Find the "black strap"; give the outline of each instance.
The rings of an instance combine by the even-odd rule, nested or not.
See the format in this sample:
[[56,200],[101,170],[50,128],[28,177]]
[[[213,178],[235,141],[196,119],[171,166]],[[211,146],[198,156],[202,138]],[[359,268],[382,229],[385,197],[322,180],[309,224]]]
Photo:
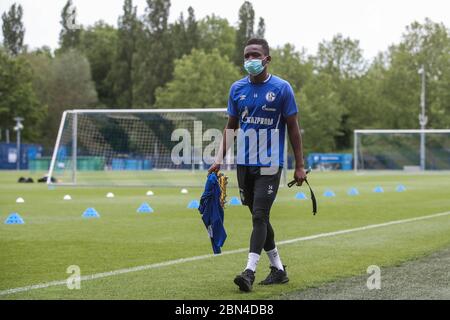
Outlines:
[[317,211],[317,203],[315,195],[311,187],[306,179],[305,180],[305,181],[307,184],[309,188],[310,192],[311,199],[313,208],[313,215],[316,215]]
[[[310,195],[312,203],[313,211],[313,215],[316,215],[317,211],[317,203],[315,195],[310,185],[307,180],[307,179],[304,180],[308,186],[310,191]],[[289,188],[296,184],[296,180],[293,180],[287,184]],[[308,173],[310,170],[307,171],[307,172]]]

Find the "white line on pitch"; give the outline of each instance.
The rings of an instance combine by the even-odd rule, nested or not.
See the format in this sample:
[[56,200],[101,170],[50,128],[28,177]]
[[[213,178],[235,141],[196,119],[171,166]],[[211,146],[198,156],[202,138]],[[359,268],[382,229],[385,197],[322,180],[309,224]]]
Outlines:
[[[80,277],[80,281],[85,281],[108,277],[123,274],[140,271],[157,268],[164,267],[187,262],[202,260],[219,256],[240,253],[248,251],[248,247],[235,250],[225,251],[220,255],[215,255],[211,254],[178,259],[164,262],[146,265],[100,273]],[[283,245],[292,243],[345,234],[393,225],[417,221],[449,215],[450,211],[413,218],[392,221],[384,223],[368,225],[366,226],[343,230],[319,234],[303,237],[277,242],[277,245]],[[0,296],[29,291],[36,289],[41,289],[54,286],[66,285],[68,280],[58,280],[60,281],[55,281],[22,287],[9,289],[0,291]]]

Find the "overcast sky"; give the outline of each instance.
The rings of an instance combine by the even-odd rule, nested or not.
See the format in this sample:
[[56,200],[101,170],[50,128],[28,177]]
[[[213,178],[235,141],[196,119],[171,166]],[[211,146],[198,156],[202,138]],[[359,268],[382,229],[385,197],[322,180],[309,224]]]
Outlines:
[[[303,47],[311,54],[315,53],[319,42],[330,39],[337,33],[359,40],[366,58],[370,59],[380,51],[386,50],[390,44],[399,42],[406,26],[415,20],[423,22],[427,16],[436,22],[442,22],[450,29],[450,0],[289,0],[251,0],[256,16],[255,30],[260,16],[264,17],[266,24],[266,37],[272,47],[280,46],[286,43],[293,43],[298,50]],[[47,45],[54,49],[58,46],[58,37],[60,30],[60,14],[66,0],[0,0],[0,13],[4,12],[14,3],[20,3],[24,9],[24,22],[26,30],[25,43],[32,48]],[[239,8],[245,0],[171,0],[170,21],[176,20],[182,10],[186,12],[189,5],[194,8],[197,20],[213,13],[227,19],[233,25],[237,24]],[[122,12],[123,0],[72,0],[78,11],[78,22],[85,26],[101,19],[117,27],[117,18]],[[144,13],[146,0],[133,0],[140,15]]]

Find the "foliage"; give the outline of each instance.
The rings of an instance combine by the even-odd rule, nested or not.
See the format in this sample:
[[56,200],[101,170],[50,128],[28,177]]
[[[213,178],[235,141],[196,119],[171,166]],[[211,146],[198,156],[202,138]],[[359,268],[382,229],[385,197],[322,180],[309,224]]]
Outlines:
[[3,45],[7,49],[9,53],[15,56],[22,52],[24,48],[23,44],[25,29],[22,22],[23,10],[22,6],[20,5],[13,4],[8,12],[3,13],[2,17]]
[[175,61],[174,79],[168,83],[164,87],[158,88],[156,95],[156,107],[170,108],[191,107],[201,108],[210,107],[226,107],[230,84],[239,79],[239,73],[236,67],[231,64],[227,57],[223,57],[218,50],[214,50],[210,53],[194,49],[191,55],[185,56],[181,59]]
[[33,89],[32,82],[32,75],[29,64],[23,57],[12,57],[3,50],[0,49],[0,128],[11,128],[15,117],[21,117],[25,119],[23,123],[24,124],[23,137],[25,141],[37,141],[40,137],[39,125],[46,112],[45,104],[40,103]]
[[227,57],[230,61],[234,57],[235,51],[236,33],[234,28],[228,23],[227,19],[221,18],[213,14],[213,15],[206,17],[199,21],[199,33],[200,37],[199,42],[199,48],[208,53],[212,52],[213,49],[217,49],[222,55]]
[[98,95],[100,105],[106,107],[113,107],[115,102],[114,92],[112,86],[112,84],[108,77],[115,59],[115,50],[117,46],[117,30],[113,27],[99,20],[94,26],[88,28],[84,31],[82,33],[80,44],[80,51],[85,55],[89,62],[92,75],[92,79],[95,83],[96,90]]

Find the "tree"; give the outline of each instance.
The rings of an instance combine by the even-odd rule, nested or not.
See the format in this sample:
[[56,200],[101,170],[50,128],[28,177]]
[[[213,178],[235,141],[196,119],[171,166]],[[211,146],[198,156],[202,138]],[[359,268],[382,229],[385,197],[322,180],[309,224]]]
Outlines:
[[111,81],[107,78],[111,71],[115,56],[117,44],[117,30],[113,27],[101,21],[99,21],[82,32],[79,49],[87,58],[91,67],[92,78],[95,83],[96,89],[98,96],[99,102],[102,106],[113,107],[115,103],[115,99]]
[[179,59],[185,54],[189,54],[189,52],[186,52],[186,46],[185,48],[187,34],[186,29],[186,22],[184,18],[183,12],[181,12],[179,17],[170,27],[170,37],[172,41],[173,55],[175,59]]
[[166,108],[185,107],[199,108],[212,107],[223,107],[227,105],[228,95],[229,89],[232,83],[240,77],[238,69],[225,57],[215,48],[210,54],[200,50],[194,49],[191,54],[175,61],[174,78],[163,87],[158,88],[156,92],[156,107]]
[[53,57],[49,47],[43,47],[27,53],[20,56],[27,61],[30,67],[30,73],[32,76],[32,86],[38,100],[42,105],[48,106],[49,97],[48,84],[52,76],[51,68]]
[[389,102],[382,93],[385,79],[385,73],[388,67],[386,64],[386,54],[380,53],[372,62],[366,73],[362,76],[354,79],[347,80],[347,84],[340,90],[347,90],[346,99],[351,101],[346,103],[346,107],[348,116],[346,123],[348,130],[350,136],[354,129],[369,129],[392,128],[386,126],[386,119],[390,118],[389,109]]
[[313,64],[311,60],[307,58],[305,53],[296,51],[294,46],[290,44],[285,44],[284,47],[273,49],[271,51],[272,60],[270,64],[270,72],[290,82],[293,88],[294,92],[298,92],[312,76]]
[[5,128],[11,128],[14,124],[14,117],[23,117],[25,120],[23,134],[24,141],[34,142],[38,141],[40,131],[39,126],[46,113],[45,105],[40,104],[33,90],[31,66],[26,60],[21,57],[10,57],[4,50],[0,49],[0,127]]
[[51,92],[51,100],[49,106],[60,110],[64,110],[68,108],[83,108],[88,107],[97,101],[97,96],[94,84],[92,80],[90,66],[87,58],[74,49],[67,52],[56,56],[52,63],[52,77],[49,86]]
[[142,29],[142,25],[137,17],[137,8],[133,4],[132,0],[125,0],[123,7],[123,15],[119,17],[115,58],[108,76],[108,81],[111,85],[112,91],[115,101],[115,106],[122,108],[132,108],[134,104],[133,93],[133,75],[135,67],[134,56],[139,34]]
[[235,53],[236,33],[235,29],[229,25],[227,19],[221,18],[213,14],[202,19],[199,23],[199,49],[203,50],[207,53],[211,53],[213,49],[217,49],[222,55],[227,56],[229,60],[233,59]]
[[265,36],[265,22],[263,18],[261,17],[260,17],[258,25],[258,28],[256,33],[256,37],[259,38],[264,38]]
[[141,107],[154,105],[155,97],[155,92],[156,88],[163,85],[172,78],[173,66],[173,55],[172,44],[170,38],[170,34],[168,31],[168,21],[170,5],[170,0],[147,0],[147,6],[146,13],[143,20],[143,32],[141,32],[137,45],[137,50],[134,62],[136,66],[133,70],[133,95],[134,104]]
[[52,57],[52,50],[49,46],[45,45],[43,46],[35,49],[34,52],[37,55],[42,55],[46,56],[50,58]]
[[414,22],[408,27],[399,44],[391,47],[388,54],[388,67],[383,74],[384,78],[381,87],[380,95],[388,101],[389,116],[384,125],[394,128],[419,128],[418,115],[420,111],[420,102],[421,80],[418,70],[424,65],[426,72],[426,110],[428,117],[427,128],[448,128],[450,121],[450,76],[450,31],[442,24],[426,19],[424,23]]
[[198,22],[196,21],[195,16],[194,10],[191,6],[188,9],[188,17],[185,21],[183,13],[181,13],[179,19],[175,23],[170,26],[170,37],[172,40],[172,49],[174,53],[173,58],[178,59],[182,57],[183,55],[188,54],[195,48],[198,48],[200,39],[200,35],[198,26]]
[[243,53],[247,40],[254,36],[254,25],[255,13],[252,5],[249,1],[245,1],[239,10],[239,17],[238,28],[236,32],[236,40],[234,60],[235,65],[242,69],[243,61]]
[[342,34],[337,34],[330,42],[324,41],[320,43],[316,59],[317,66],[320,71],[324,71],[332,75],[336,79],[340,79],[361,76],[367,70],[362,51],[360,48],[358,40],[353,40],[349,38],[344,38]]
[[22,6],[14,4],[10,8],[8,12],[3,13],[2,18],[3,23],[2,27],[3,35],[3,44],[10,54],[16,56],[24,50],[23,42],[25,31],[22,21],[23,11]]
[[61,50],[66,50],[72,48],[76,48],[80,45],[81,31],[81,26],[76,24],[76,7],[73,5],[72,0],[68,0],[62,10],[61,15],[61,19],[60,23],[62,27],[60,34],[59,39]]
[[339,103],[345,110],[341,117],[341,127],[339,131],[344,134],[335,137],[338,148],[345,149],[351,147],[351,141],[355,127],[351,125],[351,120],[355,113],[361,112],[362,107],[361,102],[363,93],[359,90],[360,80],[367,70],[367,64],[363,56],[358,40],[353,40],[349,38],[345,38],[340,34],[336,34],[331,41],[324,41],[320,43],[317,55],[315,58],[315,67],[318,73],[323,73],[328,75],[333,79],[332,85],[339,98]]
[[331,152],[338,149],[335,138],[342,135],[341,126],[341,118],[345,109],[340,103],[340,97],[335,91],[332,77],[325,73],[320,73],[312,76],[311,80],[307,82],[302,91],[296,93],[296,99],[299,105],[299,122],[302,129],[304,129],[303,139],[305,154],[312,152]]
[[188,18],[186,24],[186,53],[190,53],[193,48],[198,48],[199,40],[198,22],[196,20],[194,10],[191,6],[188,9]]
[[42,142],[45,147],[50,148],[54,145],[62,114],[64,110],[76,108],[78,109],[92,107],[97,101],[97,95],[94,82],[92,81],[89,63],[86,57],[81,54],[76,50],[72,49],[60,54],[48,61],[46,56],[38,55],[39,60],[34,57],[34,62],[30,68],[33,72],[33,85],[36,91],[42,92],[39,96],[41,100],[40,103],[48,106],[48,114],[42,122]]

